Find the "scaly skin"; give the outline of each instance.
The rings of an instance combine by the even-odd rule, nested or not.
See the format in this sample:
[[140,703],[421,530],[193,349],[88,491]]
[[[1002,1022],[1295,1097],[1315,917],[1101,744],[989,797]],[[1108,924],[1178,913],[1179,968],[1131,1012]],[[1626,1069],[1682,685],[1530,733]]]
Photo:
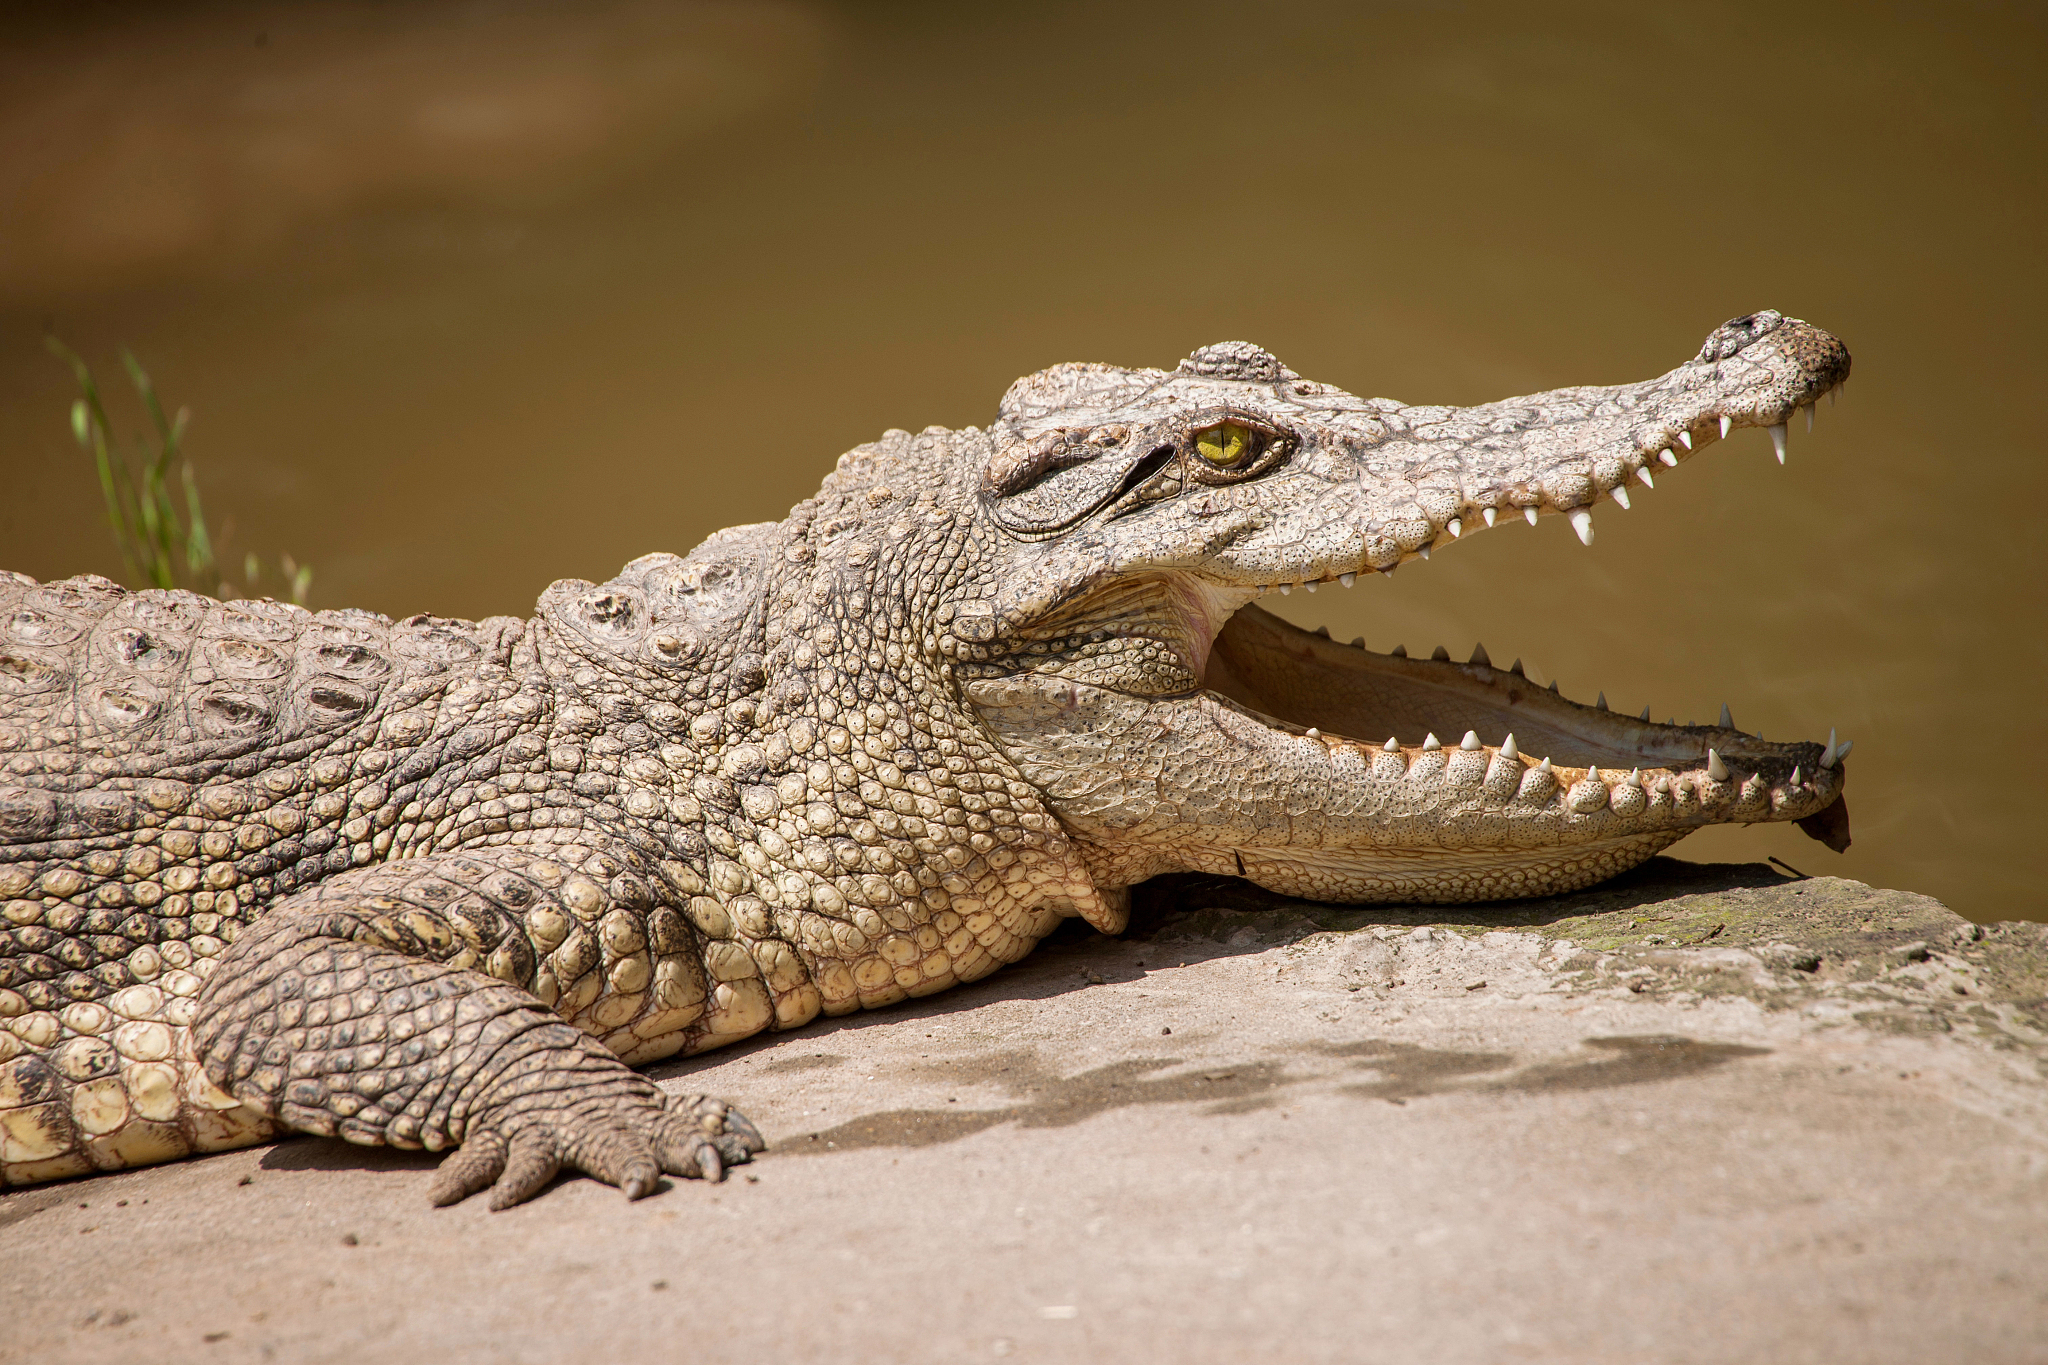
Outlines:
[[1292,628],[1250,605],[1265,592],[1393,568],[1508,511],[1571,512],[1735,425],[1776,425],[1847,377],[1847,350],[1808,324],[1761,313],[1716,330],[1699,359],[1644,385],[1562,391],[1471,409],[1409,408],[1305,382],[1243,342],[1207,348],[1173,372],[1062,365],[1014,385],[990,431],[895,433],[854,452],[787,521],[722,531],[686,557],[648,555],[608,584],[555,583],[530,621],[409,619],[121,589],[103,579],[0,579],[0,1181],[22,1184],[247,1144],[287,1129],[455,1152],[431,1192],[442,1203],[491,1186],[498,1207],[526,1198],[567,1165],[644,1194],[663,1172],[714,1177],[762,1147],[751,1125],[712,1099],[669,1102],[631,1066],[942,989],[1018,959],[1064,915],[1120,930],[1132,882],[1169,870],[1235,872],[1279,891],[1340,900],[1465,900],[1555,892],[1613,875],[1705,823],[1795,818],[1838,845],[1847,837],[1837,753],[1714,727],[1656,726],[1576,705],[1491,666],[1371,655]]

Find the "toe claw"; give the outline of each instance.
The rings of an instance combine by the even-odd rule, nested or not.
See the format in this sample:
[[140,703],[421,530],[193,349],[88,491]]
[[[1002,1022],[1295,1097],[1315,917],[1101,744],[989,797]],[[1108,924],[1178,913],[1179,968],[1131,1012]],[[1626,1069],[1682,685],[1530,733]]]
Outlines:
[[734,1134],[728,1133],[713,1140],[727,1166],[749,1163],[752,1157],[760,1148],[749,1144]]
[[717,1145],[712,1142],[705,1142],[697,1149],[696,1160],[703,1179],[711,1183],[721,1182],[725,1177],[725,1164]]
[[620,1187],[628,1201],[636,1201],[653,1192],[658,1180],[658,1173],[653,1167],[636,1165],[620,1183]]
[[502,1173],[506,1164],[507,1145],[503,1137],[494,1132],[484,1131],[472,1134],[466,1142],[441,1163],[430,1186],[429,1199],[434,1207],[444,1207],[454,1204],[492,1185]]

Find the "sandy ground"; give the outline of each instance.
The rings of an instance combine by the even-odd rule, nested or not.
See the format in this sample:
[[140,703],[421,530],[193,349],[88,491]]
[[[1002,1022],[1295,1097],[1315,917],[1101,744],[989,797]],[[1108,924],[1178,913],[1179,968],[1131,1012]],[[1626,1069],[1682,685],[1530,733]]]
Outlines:
[[2048,1099],[2035,926],[1972,930],[1930,901],[1838,882],[1661,863],[1619,888],[1502,917],[1330,911],[1182,886],[1154,896],[1144,930],[1122,941],[1065,931],[1026,962],[970,988],[655,1071],[669,1090],[722,1093],[756,1120],[775,1148],[719,1187],[680,1181],[639,1203],[577,1178],[508,1213],[425,1205],[433,1157],[305,1140],[0,1196],[0,1361],[988,1361],[2039,1361],[2048,1358]]

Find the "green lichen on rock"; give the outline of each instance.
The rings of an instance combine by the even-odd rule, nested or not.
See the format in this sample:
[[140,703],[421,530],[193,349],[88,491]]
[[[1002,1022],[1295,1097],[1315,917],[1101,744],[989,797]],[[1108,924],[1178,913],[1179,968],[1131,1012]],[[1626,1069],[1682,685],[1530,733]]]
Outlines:
[[1547,940],[1536,961],[1549,972],[1546,989],[1578,994],[1618,989],[1659,998],[1746,998],[1772,1010],[1818,1008],[1890,1033],[1942,1033],[1966,1027],[2003,1046],[2035,1046],[2048,1036],[2048,926],[2020,921],[1979,927],[1931,898],[1836,878],[1786,876],[1765,865],[1700,864],[1661,858],[1587,891],[1532,901],[1456,907],[1334,906],[1287,899],[1227,878],[1164,878],[1140,890],[1137,931],[1152,937],[1237,944],[1295,942],[1320,934],[1429,930],[1470,940],[1501,930]]

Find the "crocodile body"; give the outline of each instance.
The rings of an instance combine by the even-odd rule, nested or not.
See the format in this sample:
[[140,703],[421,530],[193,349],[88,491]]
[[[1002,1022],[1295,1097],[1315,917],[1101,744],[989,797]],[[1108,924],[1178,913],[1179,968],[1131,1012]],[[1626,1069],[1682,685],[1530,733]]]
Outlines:
[[1207,347],[1172,372],[1064,365],[1017,382],[989,430],[896,432],[857,450],[786,521],[721,531],[687,556],[647,555],[608,583],[556,582],[528,620],[406,619],[122,589],[106,580],[0,577],[0,1184],[64,1178],[304,1132],[454,1152],[435,1178],[440,1203],[492,1186],[498,1207],[526,1198],[566,1165],[643,1194],[666,1172],[713,1177],[762,1148],[752,1125],[714,1099],[668,1100],[632,1066],[968,982],[1022,956],[1064,916],[1120,930],[1131,884],[1166,871],[1213,871],[1320,900],[1479,900],[1562,891],[1618,873],[1706,823],[1793,819],[1838,845],[1847,837],[1838,749],[1616,717],[1537,688],[1515,669],[1373,654],[1289,626],[1252,605],[1264,594],[1386,571],[1507,515],[1583,512],[1739,425],[1776,427],[1847,377],[1848,352],[1819,328],[1765,312],[1717,328],[1696,360],[1645,384],[1559,391],[1470,409],[1408,407],[1307,382],[1244,342]]

